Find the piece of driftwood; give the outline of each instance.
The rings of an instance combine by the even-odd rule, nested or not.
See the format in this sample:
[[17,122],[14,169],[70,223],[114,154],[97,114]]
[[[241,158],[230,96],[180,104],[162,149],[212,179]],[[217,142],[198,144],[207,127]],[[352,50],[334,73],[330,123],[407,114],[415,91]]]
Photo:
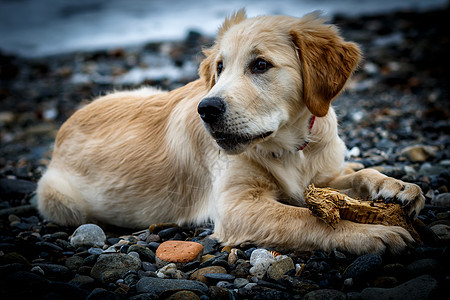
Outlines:
[[365,201],[354,199],[334,189],[328,188],[317,188],[311,185],[305,191],[305,202],[314,215],[322,220],[334,229],[341,219],[366,224],[379,224],[389,226],[400,226],[406,229],[416,241],[420,241],[420,237],[408,219],[406,214],[401,205],[392,203],[385,203],[382,201]]

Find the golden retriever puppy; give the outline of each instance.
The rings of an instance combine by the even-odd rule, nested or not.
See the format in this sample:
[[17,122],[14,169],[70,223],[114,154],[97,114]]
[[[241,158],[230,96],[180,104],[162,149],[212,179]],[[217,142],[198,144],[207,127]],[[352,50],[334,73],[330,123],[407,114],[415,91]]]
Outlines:
[[335,26],[327,24],[315,13],[299,19],[285,16],[266,16],[247,19],[243,10],[226,19],[220,29],[215,44],[205,52],[206,57],[199,68],[200,79],[168,93],[145,89],[127,92],[118,92],[99,98],[75,113],[61,128],[57,136],[52,160],[38,187],[39,209],[43,216],[60,224],[77,225],[87,222],[99,222],[123,227],[142,228],[157,222],[195,223],[211,220],[215,223],[215,235],[223,244],[236,245],[245,242],[280,248],[329,250],[337,248],[354,253],[382,252],[387,248],[394,252],[400,252],[413,238],[401,227],[361,224],[341,220],[335,231],[302,207],[305,188],[310,184],[333,187],[363,197],[394,198],[401,202],[410,215],[417,215],[424,205],[424,198],[418,186],[387,177],[371,168],[352,173],[344,168],[345,145],[338,135],[336,115],[330,104],[343,88],[360,60],[360,51],[357,45],[343,40]]

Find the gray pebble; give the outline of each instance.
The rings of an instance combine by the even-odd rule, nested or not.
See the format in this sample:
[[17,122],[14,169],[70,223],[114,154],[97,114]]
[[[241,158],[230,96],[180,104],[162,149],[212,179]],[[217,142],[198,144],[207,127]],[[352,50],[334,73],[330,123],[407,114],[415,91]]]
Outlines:
[[104,245],[106,240],[106,236],[104,232],[98,225],[92,224],[85,224],[78,227],[74,232],[70,240],[71,245],[76,248],[81,247],[97,247],[102,248]]

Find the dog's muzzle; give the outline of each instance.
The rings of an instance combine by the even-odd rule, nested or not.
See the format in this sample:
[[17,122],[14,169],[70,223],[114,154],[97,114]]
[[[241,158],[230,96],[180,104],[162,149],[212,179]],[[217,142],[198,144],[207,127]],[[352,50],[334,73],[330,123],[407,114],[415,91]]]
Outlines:
[[226,104],[222,98],[218,97],[209,97],[201,100],[198,106],[197,110],[201,118],[204,122],[208,124],[212,124],[217,122],[222,119],[226,111]]

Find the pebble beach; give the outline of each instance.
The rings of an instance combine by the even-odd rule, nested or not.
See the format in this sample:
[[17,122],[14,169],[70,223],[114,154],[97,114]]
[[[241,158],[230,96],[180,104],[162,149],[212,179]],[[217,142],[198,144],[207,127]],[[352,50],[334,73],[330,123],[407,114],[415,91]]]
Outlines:
[[[265,249],[251,243],[224,247],[212,239],[213,223],[189,228],[179,224],[153,224],[134,230],[98,226],[90,224],[79,227],[64,227],[42,218],[36,210],[35,186],[49,162],[53,143],[57,130],[72,113],[96,97],[114,90],[131,89],[146,85],[171,91],[197,78],[197,68],[202,58],[201,49],[213,44],[213,38],[192,30],[181,40],[148,43],[137,46],[27,58],[0,53],[0,299],[286,299],[444,299],[450,296],[450,132],[448,6],[440,9],[421,11],[404,10],[376,15],[352,16],[335,15],[331,22],[338,25],[344,38],[359,43],[364,53],[364,60],[342,94],[333,102],[339,119],[340,133],[348,148],[347,159],[356,166],[374,168],[389,176],[419,185],[426,197],[426,206],[413,224],[422,241],[400,255],[382,254],[353,255],[334,248],[333,252]],[[178,255],[184,251],[170,252],[175,243],[179,250],[186,246],[191,256]]]

